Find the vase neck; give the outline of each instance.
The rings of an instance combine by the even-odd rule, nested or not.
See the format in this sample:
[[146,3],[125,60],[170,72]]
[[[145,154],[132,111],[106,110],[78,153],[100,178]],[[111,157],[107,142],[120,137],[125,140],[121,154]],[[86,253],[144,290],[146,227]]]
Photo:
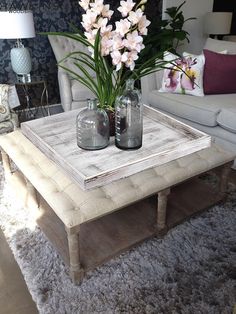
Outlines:
[[128,79],[126,82],[126,90],[133,90],[134,88],[134,80],[132,79]]
[[97,99],[88,99],[87,102],[87,106],[89,110],[93,110],[97,109]]

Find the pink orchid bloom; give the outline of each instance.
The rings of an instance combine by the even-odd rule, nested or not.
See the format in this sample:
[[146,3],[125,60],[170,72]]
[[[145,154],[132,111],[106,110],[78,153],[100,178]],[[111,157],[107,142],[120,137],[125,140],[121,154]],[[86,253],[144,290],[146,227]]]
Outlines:
[[89,32],[86,32],[84,33],[87,39],[92,45],[94,44],[96,35],[98,30],[96,29],[93,30]]
[[189,68],[194,65],[197,64],[197,59],[195,58],[193,58],[189,56],[188,57],[184,57],[183,59],[185,63],[187,68]]
[[136,10],[135,12],[133,11],[130,12],[128,18],[128,19],[132,24],[133,25],[138,24],[141,19],[143,15],[143,11],[140,9]]
[[173,68],[166,71],[165,76],[165,86],[168,91],[174,91],[176,88],[178,84],[179,80],[179,71],[177,71],[173,66]]
[[98,15],[94,12],[90,10],[87,10],[86,14],[83,14],[82,16],[82,20],[81,24],[82,24],[86,31],[90,31],[92,27],[92,25],[96,22],[97,16]]
[[112,61],[113,65],[116,65],[116,71],[119,71],[121,69],[122,63],[125,63],[127,61],[128,57],[128,53],[126,52],[125,51],[122,55],[120,51],[116,50],[111,53]]
[[93,9],[90,9],[98,15],[100,15],[102,12],[104,8],[104,5],[103,0],[95,0],[94,3],[90,3],[91,8]]
[[110,19],[114,12],[115,11],[110,10],[110,6],[108,3],[106,6],[105,4],[101,13],[102,16],[107,18]]
[[112,29],[112,25],[108,25],[106,26],[102,26],[101,29],[101,34],[102,36],[106,36],[109,35],[110,36]]
[[109,36],[103,36],[101,40],[101,52],[102,56],[105,56],[109,55],[110,52],[112,47],[112,40],[110,40]]
[[148,20],[147,20],[146,16],[142,16],[139,22],[138,23],[138,29],[141,35],[147,35],[147,30],[148,32],[147,27],[152,23]]
[[86,11],[89,7],[90,0],[82,0],[78,2],[81,7]]
[[112,52],[111,55],[113,65],[116,65],[116,71],[119,71],[121,67],[122,63],[121,61],[122,55],[120,52],[121,51],[116,50]]
[[138,59],[138,56],[137,51],[132,51],[128,53],[127,60],[125,63],[126,67],[130,68],[131,71],[133,71],[135,67],[135,63],[134,61]]
[[112,28],[112,25],[107,25],[108,21],[108,18],[104,18],[100,17],[97,21],[97,22],[93,24],[93,27],[97,29],[100,29],[101,31],[101,35],[105,35],[106,33],[111,32]]
[[113,50],[120,50],[124,48],[124,44],[121,36],[120,35],[115,33],[112,38],[113,40],[112,44]]
[[[87,12],[82,15],[82,24],[85,30],[85,37],[87,38],[88,42],[94,45],[97,33],[100,29],[100,52],[101,56],[106,56],[110,55],[112,62],[118,72],[124,65],[132,71],[135,69],[135,62],[139,56],[139,52],[144,48],[142,35],[147,35],[147,28],[150,24],[143,12],[140,8],[136,10],[132,11],[136,4],[133,0],[121,0],[118,9],[120,11],[123,18],[115,22],[115,28],[113,31],[113,26],[108,23],[114,12],[110,8],[109,4],[104,5],[104,0],[79,0],[79,4]],[[166,80],[168,85],[173,89],[177,75],[175,70],[171,70]],[[94,59],[94,47],[88,47],[92,57]],[[147,2],[147,0],[143,0],[138,4],[140,5]]]
[[181,74],[181,78],[180,83],[181,81],[181,87],[186,90],[193,90],[195,87],[195,83],[196,77],[197,75],[195,71],[190,68],[188,69],[186,69],[185,72],[187,74]]
[[126,17],[132,9],[134,7],[135,3],[131,0],[126,0],[128,1],[120,1],[120,5],[117,10],[121,12],[122,16],[122,17]]
[[137,30],[136,30],[131,33],[128,33],[124,42],[125,47],[129,49],[130,51],[135,50],[138,52],[140,52],[143,46],[142,41],[143,43],[143,38],[140,36],[139,35]]
[[122,36],[123,36],[128,32],[129,32],[131,25],[131,23],[126,19],[122,20],[121,20],[117,22],[115,22],[116,28],[116,32]]

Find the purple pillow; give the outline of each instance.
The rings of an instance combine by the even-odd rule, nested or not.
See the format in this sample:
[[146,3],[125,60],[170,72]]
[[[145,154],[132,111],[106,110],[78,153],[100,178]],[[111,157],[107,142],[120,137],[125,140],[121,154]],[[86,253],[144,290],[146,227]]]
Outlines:
[[236,55],[232,55],[222,54],[211,51],[204,49],[205,63],[203,81],[204,90],[204,94],[219,94],[236,93]]

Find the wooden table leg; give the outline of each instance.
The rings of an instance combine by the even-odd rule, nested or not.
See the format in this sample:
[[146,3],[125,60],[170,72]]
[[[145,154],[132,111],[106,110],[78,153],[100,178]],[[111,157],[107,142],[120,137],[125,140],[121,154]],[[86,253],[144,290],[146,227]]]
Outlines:
[[227,187],[229,174],[231,170],[232,162],[231,162],[229,163],[228,163],[222,166],[222,168],[219,180],[219,191],[223,194],[225,194],[227,191]]
[[84,275],[84,271],[81,266],[80,261],[80,254],[79,235],[79,225],[77,228],[69,229],[71,228],[66,228],[68,243],[69,250],[70,270],[70,274],[72,279],[74,283],[80,283],[82,280]]
[[160,233],[165,231],[166,229],[166,210],[167,206],[168,196],[170,192],[170,188],[158,192],[157,212],[157,232]]
[[7,153],[6,153],[2,150],[1,152],[3,165],[6,177],[7,176],[12,174],[12,172],[10,164],[10,159]]

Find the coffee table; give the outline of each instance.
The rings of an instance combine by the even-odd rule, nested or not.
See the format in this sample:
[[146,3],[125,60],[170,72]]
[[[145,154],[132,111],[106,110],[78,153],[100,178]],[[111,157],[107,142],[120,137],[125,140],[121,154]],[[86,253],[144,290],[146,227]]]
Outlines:
[[[227,175],[235,155],[210,144],[209,137],[164,115],[161,123],[154,119],[154,126],[148,122],[148,136],[153,139],[152,134],[161,129],[162,122],[166,125],[166,120],[172,131],[176,129],[185,137],[177,138],[177,145],[168,138],[164,151],[158,150],[153,153],[157,144],[154,138],[154,148],[149,147],[149,154],[145,156],[145,163],[138,153],[131,174],[126,161],[119,164],[113,171],[97,169],[97,164],[93,164],[97,174],[92,173],[93,186],[85,184],[90,182],[87,176],[82,180],[78,168],[78,148],[69,141],[64,136],[68,127],[67,120],[73,133],[75,127],[67,117],[76,116],[74,111],[53,117],[49,117],[25,123],[22,127],[25,135],[19,130],[0,137],[0,143],[5,171],[7,180],[24,196],[26,205],[35,206],[40,208],[38,224],[69,266],[72,279],[76,282],[80,282],[86,272],[103,263],[121,252],[154,235],[161,234],[187,217],[216,203],[223,199],[226,187]],[[194,177],[207,171],[223,165],[220,186],[220,190],[216,191]],[[63,156],[65,166],[56,158],[61,148],[60,141],[64,138],[64,149],[70,152]],[[77,174],[75,178],[68,169],[68,160],[67,156],[75,158],[76,162],[73,166]],[[14,161],[18,169],[14,172],[11,167],[10,159]],[[46,134],[45,147],[45,152],[42,143],[42,134]],[[61,138],[57,133],[58,128],[65,130]],[[100,180],[104,173],[108,181]],[[47,142],[51,135],[53,139],[51,144]],[[57,122],[48,127],[54,118]],[[103,162],[108,163],[109,153]],[[144,151],[145,149],[145,134],[144,136]],[[111,150],[117,149],[111,146]]]

